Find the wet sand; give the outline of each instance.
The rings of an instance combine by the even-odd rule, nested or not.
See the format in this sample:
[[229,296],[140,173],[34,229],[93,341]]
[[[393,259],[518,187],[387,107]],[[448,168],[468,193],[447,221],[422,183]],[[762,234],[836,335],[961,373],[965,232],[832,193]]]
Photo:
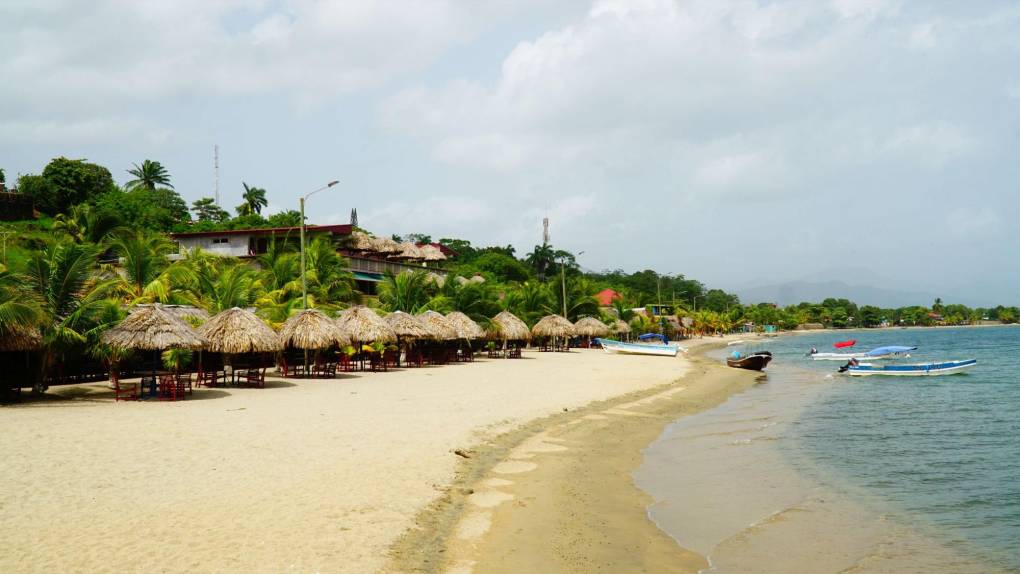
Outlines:
[[447,497],[419,517],[419,529],[409,532],[394,549],[389,570],[397,572],[499,573],[524,572],[664,572],[693,573],[709,566],[704,556],[684,549],[649,520],[645,511],[652,499],[633,485],[632,473],[642,462],[642,449],[659,436],[665,426],[681,416],[714,407],[735,392],[752,385],[759,374],[731,369],[694,354],[691,367],[676,383],[548,418],[493,441],[462,466],[460,477]]

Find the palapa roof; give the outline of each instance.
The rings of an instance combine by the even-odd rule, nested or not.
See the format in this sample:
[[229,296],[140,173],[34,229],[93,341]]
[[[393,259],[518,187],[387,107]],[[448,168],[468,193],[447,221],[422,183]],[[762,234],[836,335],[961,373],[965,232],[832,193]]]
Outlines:
[[392,255],[396,258],[411,259],[423,259],[424,255],[421,249],[417,247],[414,243],[405,242],[399,244],[400,250],[399,252]]
[[429,310],[418,315],[418,318],[428,327],[432,334],[432,338],[439,340],[451,340],[459,338],[459,334],[457,328],[443,315],[435,311]]
[[531,332],[526,323],[508,311],[502,311],[490,320],[490,328],[487,334],[491,337],[506,340],[529,340],[531,337]]
[[390,238],[386,237],[377,237],[371,239],[372,251],[379,253],[392,254],[396,254],[401,252],[403,248],[401,244]]
[[348,245],[352,249],[360,251],[372,251],[375,249],[373,239],[372,237],[363,231],[355,231],[351,234]]
[[485,330],[477,323],[465,314],[459,311],[452,311],[445,316],[450,323],[458,332],[458,338],[467,339],[477,339],[485,336]]
[[199,327],[198,332],[207,341],[205,349],[212,352],[232,354],[273,352],[283,348],[280,336],[252,312],[235,307],[214,316]]
[[[189,305],[168,305],[158,304],[163,310],[175,317],[186,320],[191,319],[196,319],[200,322],[204,322],[210,319],[209,313],[204,309]],[[131,312],[154,306],[156,304],[138,304],[133,307]]]
[[411,314],[401,311],[396,311],[386,316],[385,319],[387,323],[393,330],[397,336],[407,338],[428,338],[432,336],[431,329],[417,317]]
[[445,277],[437,273],[431,271],[426,274],[426,282],[431,282],[436,284],[440,289],[445,285],[446,279]]
[[447,259],[446,255],[442,251],[439,247],[429,244],[423,245],[418,247],[425,261],[439,261]]
[[102,334],[101,341],[106,344],[127,349],[152,350],[160,350],[179,348],[198,350],[204,346],[205,341],[188,323],[165,310],[160,304],[136,309],[117,325]]
[[575,333],[581,336],[598,337],[607,336],[610,332],[610,328],[600,320],[594,317],[586,317],[577,321],[574,325]]
[[328,348],[335,344],[340,345],[350,344],[350,339],[337,323],[322,312],[316,309],[305,309],[289,317],[281,329],[279,335],[281,346],[305,349],[319,349]]
[[631,327],[624,321],[617,319],[613,324],[612,329],[614,333],[631,333]]
[[533,335],[541,337],[568,337],[575,334],[574,326],[570,321],[559,315],[547,315],[537,322],[531,330]]
[[32,351],[41,348],[43,340],[40,331],[35,327],[27,327],[19,325],[15,325],[10,329],[4,331],[0,331],[0,352],[13,352]]
[[357,305],[342,311],[338,317],[337,322],[343,331],[349,336],[352,341],[363,343],[396,341],[397,335],[388,323],[371,309],[365,306]]

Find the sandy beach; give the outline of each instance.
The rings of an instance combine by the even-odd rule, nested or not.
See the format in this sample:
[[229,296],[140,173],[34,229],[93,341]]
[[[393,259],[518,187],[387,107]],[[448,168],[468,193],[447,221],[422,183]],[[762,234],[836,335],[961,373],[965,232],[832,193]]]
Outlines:
[[426,508],[449,496],[461,470],[473,463],[453,451],[485,452],[487,442],[541,418],[633,393],[667,390],[691,368],[687,358],[609,356],[599,351],[577,350],[567,354],[526,352],[524,360],[480,360],[472,364],[345,376],[336,380],[272,380],[265,389],[197,390],[189,400],[176,403],[115,403],[104,382],[51,389],[51,396],[0,409],[1,455],[4,461],[0,476],[9,494],[0,503],[0,535],[12,542],[0,556],[0,570],[11,572],[282,572],[370,572],[393,568],[389,548],[422,517]]

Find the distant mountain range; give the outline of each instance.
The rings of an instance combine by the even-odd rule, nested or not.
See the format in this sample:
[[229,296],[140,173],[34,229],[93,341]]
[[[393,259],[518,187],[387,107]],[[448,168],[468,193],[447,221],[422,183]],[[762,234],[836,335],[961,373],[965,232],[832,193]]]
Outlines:
[[[860,305],[871,305],[888,308],[916,305],[931,306],[938,295],[921,292],[913,292],[859,285],[850,285],[841,281],[810,281],[802,280],[764,286],[749,287],[734,290],[743,304],[766,302],[775,303],[781,306],[796,304],[806,301],[811,302],[819,302],[827,298],[846,298]],[[944,295],[942,300],[949,301]]]

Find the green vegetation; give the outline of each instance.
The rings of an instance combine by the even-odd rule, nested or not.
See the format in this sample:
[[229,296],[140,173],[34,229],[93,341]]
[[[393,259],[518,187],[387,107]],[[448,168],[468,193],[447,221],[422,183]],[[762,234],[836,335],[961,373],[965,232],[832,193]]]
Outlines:
[[[263,217],[268,202],[266,190],[244,184],[244,201],[233,218],[208,197],[194,201],[190,210],[171,183],[171,176],[158,161],[146,160],[127,171],[132,178],[123,188],[116,185],[109,170],[82,159],[53,159],[39,175],[20,176],[17,189],[34,197],[40,218],[2,224],[5,240],[0,269],[0,337],[26,325],[38,328],[43,340],[42,369],[49,369],[59,360],[89,356],[113,365],[126,359],[126,354],[99,344],[99,335],[124,317],[130,305],[143,303],[190,304],[214,313],[234,307],[255,307],[262,317],[277,327],[302,306],[300,261],[293,241],[271,242],[267,252],[251,262],[221,257],[194,250],[171,260],[172,244],[166,232],[296,226],[302,222],[296,210]],[[544,243],[519,258],[513,246],[475,246],[465,239],[443,238],[437,241],[457,254],[444,263],[445,277],[428,268],[386,277],[372,303],[388,311],[461,311],[482,324],[504,309],[532,324],[550,313],[563,313],[573,321],[585,316],[627,321],[636,332],[677,330],[681,321],[694,332],[715,333],[773,325],[787,330],[809,322],[837,328],[913,325],[957,325],[983,321],[1015,322],[1020,315],[1017,307],[973,308],[936,300],[931,307],[884,309],[834,298],[782,308],[769,304],[743,305],[734,295],[681,275],[662,275],[653,270],[583,272],[573,254]],[[364,300],[345,259],[330,239],[318,235],[306,245],[308,304],[331,313]],[[608,307],[601,307],[594,295],[609,288],[617,294]],[[654,304],[668,305],[673,316],[654,316],[645,309]],[[396,239],[431,244],[431,236],[413,233]],[[164,356],[167,364],[180,365],[187,361],[185,353]]]

